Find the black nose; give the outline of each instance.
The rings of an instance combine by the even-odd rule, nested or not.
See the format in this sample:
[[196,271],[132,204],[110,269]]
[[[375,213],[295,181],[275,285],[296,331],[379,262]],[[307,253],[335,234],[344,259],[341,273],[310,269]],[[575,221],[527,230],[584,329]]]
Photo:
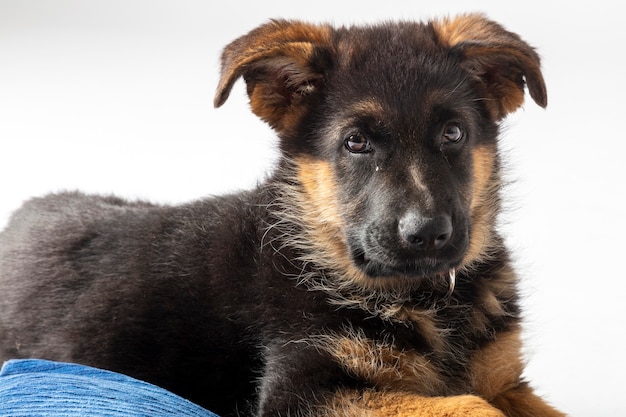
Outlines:
[[453,228],[451,219],[449,215],[440,215],[433,217],[424,217],[415,212],[409,212],[400,219],[398,225],[399,232],[401,239],[413,249],[428,252],[432,252],[442,249],[449,241],[453,232]]

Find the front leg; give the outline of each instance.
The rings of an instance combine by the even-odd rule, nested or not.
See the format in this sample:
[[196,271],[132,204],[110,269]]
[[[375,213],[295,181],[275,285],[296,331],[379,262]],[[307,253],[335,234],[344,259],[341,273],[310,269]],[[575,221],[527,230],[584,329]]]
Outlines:
[[351,376],[331,357],[307,343],[292,342],[268,348],[260,391],[257,415],[261,417],[289,416],[308,417],[506,417],[503,413],[480,397],[472,395],[464,395],[444,397],[440,396],[426,396],[407,390],[363,388],[363,380]]
[[508,417],[564,417],[565,414],[555,409],[540,397],[535,394],[530,386],[520,378],[524,367],[521,357],[521,341],[519,329],[499,334],[496,339],[478,352],[472,359],[473,390],[499,409]]
[[266,347],[265,362],[260,383],[256,417],[293,416],[312,417],[320,414],[320,408],[328,402],[337,386],[354,383],[336,362],[316,348],[304,338],[302,341],[278,342]]
[[420,356],[396,349],[391,345],[371,340],[360,334],[311,338],[306,341],[284,343],[268,349],[259,398],[258,416],[276,416],[399,417],[564,417],[563,413],[556,410],[535,394],[521,379],[523,364],[521,360],[519,330],[499,334],[495,340],[480,350],[470,359],[467,392],[475,395],[445,395],[448,391],[434,370],[428,367],[428,361],[420,361]]

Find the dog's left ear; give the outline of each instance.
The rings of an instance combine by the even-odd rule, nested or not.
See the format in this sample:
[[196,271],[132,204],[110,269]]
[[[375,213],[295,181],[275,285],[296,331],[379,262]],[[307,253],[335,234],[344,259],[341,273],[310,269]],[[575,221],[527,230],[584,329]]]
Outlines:
[[524,101],[524,89],[526,85],[531,96],[540,107],[547,107],[547,93],[540,67],[540,59],[535,50],[514,33],[507,31],[501,26],[479,14],[468,14],[452,19],[445,19],[433,22],[433,26],[441,43],[462,54],[464,67],[484,84],[488,108],[496,120],[501,119],[521,106]]
[[228,45],[223,51],[221,79],[215,97],[214,104],[217,108],[226,101],[234,83],[241,75],[245,79],[251,107],[254,113],[280,133],[289,132],[307,111],[307,98],[321,88],[326,60],[324,53],[329,42],[329,26],[315,25],[296,21],[276,20],[261,26]]

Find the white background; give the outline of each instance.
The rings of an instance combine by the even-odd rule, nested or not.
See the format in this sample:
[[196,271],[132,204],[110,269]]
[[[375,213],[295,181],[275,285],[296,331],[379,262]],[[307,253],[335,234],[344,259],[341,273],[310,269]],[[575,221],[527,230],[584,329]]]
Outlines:
[[250,187],[263,178],[275,159],[273,133],[249,112],[242,82],[237,83],[230,100],[217,111],[211,106],[217,81],[219,52],[225,44],[272,17],[297,18],[341,24],[373,22],[383,19],[421,19],[470,11],[482,11],[524,37],[542,54],[549,95],[549,108],[543,111],[528,100],[523,108],[508,119],[503,139],[509,179],[516,181],[509,187],[505,229],[523,280],[527,318],[527,375],[542,395],[573,416],[626,416],[624,270],[626,232],[624,170],[626,85],[623,53],[626,47],[623,18],[618,2],[482,1],[292,1],[144,1],[0,0],[0,229],[24,199],[52,191],[75,189],[168,203],[176,203],[227,191]]

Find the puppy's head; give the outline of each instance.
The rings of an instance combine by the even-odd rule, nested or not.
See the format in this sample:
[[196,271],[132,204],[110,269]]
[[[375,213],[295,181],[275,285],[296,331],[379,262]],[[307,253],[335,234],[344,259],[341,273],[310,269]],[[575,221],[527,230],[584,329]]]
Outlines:
[[341,28],[288,21],[273,21],[228,45],[222,57],[222,77],[215,100],[216,107],[224,103],[234,82],[242,76],[246,82],[252,110],[274,128],[281,138],[281,151],[294,170],[297,187],[290,192],[297,220],[303,225],[304,233],[298,243],[306,247],[315,263],[348,282],[369,287],[386,287],[446,274],[451,270],[466,268],[488,255],[495,237],[493,231],[498,204],[499,179],[497,149],[498,122],[523,104],[526,87],[537,105],[546,106],[546,92],[536,52],[519,37],[480,15],[466,15],[427,23],[387,23],[376,26]]

